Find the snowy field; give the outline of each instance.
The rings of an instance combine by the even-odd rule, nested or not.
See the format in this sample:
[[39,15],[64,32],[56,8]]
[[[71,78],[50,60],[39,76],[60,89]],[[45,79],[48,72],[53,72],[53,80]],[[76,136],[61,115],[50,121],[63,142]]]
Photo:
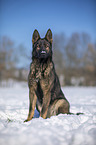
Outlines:
[[13,88],[8,87],[4,88],[0,88],[0,145],[96,145],[96,87],[66,87],[62,88],[63,91],[65,95],[69,101],[71,106],[71,112],[75,113],[78,112],[82,112],[85,114],[83,115],[67,115],[61,114],[57,116],[54,116],[49,119],[44,119],[40,117],[38,113],[35,109],[35,114],[34,118],[30,122],[24,123],[23,121],[27,118],[28,112],[29,99],[28,96],[28,88],[26,84],[21,84],[11,87]]

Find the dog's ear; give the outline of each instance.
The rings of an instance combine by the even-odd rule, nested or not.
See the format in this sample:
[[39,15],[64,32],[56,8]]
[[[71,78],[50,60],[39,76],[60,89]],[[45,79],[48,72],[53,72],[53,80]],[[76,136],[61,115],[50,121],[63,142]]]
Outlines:
[[51,44],[53,40],[52,37],[52,33],[51,29],[48,29],[47,34],[46,32],[45,39],[47,39]]
[[39,32],[35,29],[33,33],[32,40],[33,45],[39,38],[40,40],[40,37]]

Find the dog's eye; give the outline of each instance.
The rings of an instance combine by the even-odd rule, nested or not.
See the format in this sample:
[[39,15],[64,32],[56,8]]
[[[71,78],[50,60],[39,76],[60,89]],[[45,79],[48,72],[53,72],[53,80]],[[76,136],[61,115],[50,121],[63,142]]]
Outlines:
[[40,47],[37,47],[37,50],[40,50]]
[[46,50],[49,51],[49,46],[46,46]]
[[48,47],[49,49],[49,45],[47,44],[46,44],[46,49]]
[[48,43],[47,45],[46,43],[46,48],[49,47]]
[[37,44],[37,50],[40,50],[39,44]]

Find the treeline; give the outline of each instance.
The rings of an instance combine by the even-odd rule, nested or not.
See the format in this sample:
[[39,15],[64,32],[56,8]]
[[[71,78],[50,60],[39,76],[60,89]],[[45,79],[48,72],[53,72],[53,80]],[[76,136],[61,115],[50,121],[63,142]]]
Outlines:
[[85,33],[74,33],[69,38],[65,38],[67,37],[63,35],[65,34],[55,35],[54,37],[54,41],[53,45],[54,51],[54,59],[56,66],[57,73],[59,74],[64,81],[61,80],[63,86],[64,85],[86,85],[86,86],[90,85],[95,86],[96,84],[96,44],[93,44],[89,35]]
[[[53,57],[57,73],[58,73],[61,84],[62,85],[90,85],[95,86],[96,84],[96,44],[93,44],[89,35],[85,33],[80,33],[82,34],[77,33],[73,33],[69,38],[67,37],[63,34],[55,34],[53,37]],[[14,42],[7,37],[4,37],[0,38],[0,81],[4,80],[8,80],[10,78],[18,80],[23,80],[27,81],[28,71],[30,65],[31,59],[31,51],[27,51],[31,49],[30,48],[26,48],[22,45],[16,46]]]
[[54,56],[56,59],[56,55],[59,56],[58,61],[59,63],[60,61],[59,67],[61,63],[62,66],[61,60],[59,60],[59,58],[65,61],[63,62],[65,63],[63,63],[65,67],[78,68],[84,67],[86,65],[90,65],[94,67],[96,60],[95,62],[96,58],[96,44],[92,44],[91,41],[91,39],[89,35],[84,33],[80,34],[76,33],[74,33],[70,38],[66,40],[66,36],[65,38],[64,35],[56,35],[54,36],[54,40],[53,47],[55,52]]
[[29,59],[27,53],[27,49],[22,45],[16,46],[14,42],[9,38],[5,36],[1,38],[0,39],[0,82],[4,81],[6,80],[7,82],[9,78],[14,79],[20,81],[24,80],[25,81],[27,80],[28,70],[28,66],[26,69],[26,60],[28,64],[29,60],[28,62]]

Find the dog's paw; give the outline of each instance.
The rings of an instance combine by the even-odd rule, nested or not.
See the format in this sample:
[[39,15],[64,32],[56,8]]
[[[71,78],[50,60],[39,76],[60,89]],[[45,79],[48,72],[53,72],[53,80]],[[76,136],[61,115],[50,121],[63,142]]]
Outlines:
[[27,120],[27,118],[24,122],[24,123],[29,121]]

